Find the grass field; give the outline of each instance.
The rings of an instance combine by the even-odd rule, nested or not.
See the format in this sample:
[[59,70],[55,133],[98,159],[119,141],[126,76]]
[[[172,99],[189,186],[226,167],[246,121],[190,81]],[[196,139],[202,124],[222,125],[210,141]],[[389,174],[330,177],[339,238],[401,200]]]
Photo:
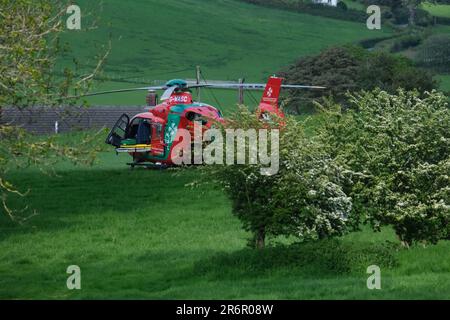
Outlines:
[[450,92],[450,75],[441,75],[437,78],[441,81],[440,84],[441,89],[447,92]]
[[[220,189],[203,186],[193,189],[185,185],[198,178],[198,171],[194,168],[178,171],[140,170],[130,171],[124,164],[128,159],[123,155],[118,157],[112,152],[101,152],[94,167],[75,167],[66,163],[58,164],[55,175],[45,175],[35,169],[9,172],[10,179],[32,189],[26,199],[32,209],[40,213],[22,226],[12,223],[0,211],[0,298],[51,299],[135,298],[142,299],[322,299],[326,298],[335,299],[450,299],[450,260],[448,256],[450,242],[441,242],[435,246],[401,249],[389,228],[378,234],[366,229],[336,240],[285,246],[291,242],[284,239],[270,239],[268,248],[261,252],[245,248],[248,234],[241,229],[239,221],[231,214],[230,204]],[[66,288],[66,267],[77,264],[81,269],[81,291],[71,291]],[[373,264],[380,266],[382,271],[382,290],[368,290],[366,268]],[[10,204],[21,208],[23,199],[11,199]]]
[[[82,69],[88,67],[94,68],[94,57],[108,41],[110,35],[112,40],[112,49],[105,71],[106,76],[120,78],[138,83],[107,81],[99,85],[98,89],[112,89],[152,84],[151,81],[178,78],[195,78],[195,65],[201,65],[204,75],[207,79],[234,80],[245,77],[248,82],[264,80],[301,56],[316,53],[326,47],[338,44],[352,43],[363,39],[388,35],[392,32],[388,27],[379,31],[368,30],[365,24],[349,22],[261,7],[230,0],[211,1],[203,0],[191,0],[169,2],[161,0],[104,1],[103,7],[86,0],[77,1],[85,15],[92,14],[82,19],[82,32],[68,31],[63,38],[70,43],[74,54],[65,57],[64,62],[68,63],[74,57],[80,61]],[[144,104],[145,93],[128,93],[126,94],[102,96],[89,99],[93,104],[128,105]],[[215,93],[225,105],[235,104],[237,94],[233,92],[227,94],[219,92]],[[86,30],[91,24],[92,16],[99,17],[98,28],[91,30]],[[206,102],[218,104],[209,92],[203,95]]]
[[450,17],[450,5],[441,4],[425,3],[423,5],[422,3],[422,8],[427,11],[434,16],[443,17]]
[[362,11],[366,11],[367,7],[362,3],[355,0],[344,0],[344,1],[348,8]]
[[[104,148],[93,166],[74,166],[65,162],[55,165],[55,174],[45,174],[36,168],[9,171],[8,178],[23,189],[31,188],[26,198],[9,197],[9,205],[19,209],[26,203],[30,206],[24,214],[39,213],[22,225],[11,222],[0,208],[0,299],[92,299],[96,298],[183,299],[450,299],[450,241],[442,241],[436,246],[401,248],[392,230],[386,228],[377,234],[367,228],[331,241],[297,244],[290,239],[270,238],[264,251],[249,250],[246,245],[249,234],[242,230],[239,220],[232,215],[230,202],[219,188],[204,185],[194,188],[186,186],[200,177],[196,168],[172,170],[131,170],[124,164],[130,160],[126,155],[116,156],[113,151]],[[71,43],[76,58],[82,62],[82,68],[93,67],[93,56],[112,34],[112,49],[105,72],[106,76],[118,78],[98,85],[97,90],[139,86],[155,79],[193,78],[195,65],[200,64],[207,78],[229,80],[246,77],[247,81],[261,81],[300,56],[315,53],[327,46],[352,42],[367,38],[388,35],[392,30],[370,31],[362,24],[263,8],[232,0],[188,0],[173,2],[159,0],[105,1],[103,7],[86,0],[79,0],[83,15],[89,10],[100,17],[98,29],[79,32],[67,32],[65,39]],[[145,93],[129,93],[89,99],[92,104],[117,105],[143,104]],[[204,90],[202,100],[217,105],[216,100],[220,100],[222,109],[230,110],[236,101],[236,93],[210,92]],[[80,265],[82,277],[82,290],[69,291],[66,287],[68,265]],[[368,290],[366,285],[368,265],[380,265],[382,274],[382,290]],[[72,134],[59,137],[63,141],[76,144],[81,137]],[[440,76],[443,88],[450,88],[450,76]],[[93,16],[83,17],[83,25],[87,25]],[[67,64],[71,57],[67,55],[60,63]],[[246,95],[247,102],[253,102],[251,95]]]

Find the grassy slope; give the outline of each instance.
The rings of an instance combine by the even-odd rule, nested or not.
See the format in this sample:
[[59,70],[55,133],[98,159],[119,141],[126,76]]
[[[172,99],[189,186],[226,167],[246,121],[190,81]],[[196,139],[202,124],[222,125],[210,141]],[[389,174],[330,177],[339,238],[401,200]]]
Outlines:
[[422,8],[427,11],[434,16],[445,17],[450,17],[450,5],[440,4],[424,3],[423,5],[422,3]]
[[[437,74],[436,79],[441,81],[440,88],[442,90],[446,92],[450,92],[450,80],[449,82],[450,75],[446,74]],[[444,25],[435,25],[437,26],[433,26],[430,30],[431,34],[450,34],[450,26]],[[414,57],[417,53],[418,47],[414,47],[416,48],[411,48],[397,53],[405,56],[411,59],[414,59]],[[393,44],[389,44],[390,40],[389,40],[384,43],[384,45],[389,47]]]
[[362,4],[362,3],[355,0],[344,0],[344,1],[348,8],[362,11],[366,11],[367,7],[366,5]]
[[[187,169],[175,177],[171,171],[130,170],[123,165],[128,159],[124,155],[117,157],[111,152],[101,154],[95,167],[75,167],[64,163],[57,167],[58,176],[46,176],[33,169],[10,173],[10,179],[32,189],[26,200],[40,213],[23,226],[11,224],[0,211],[0,299],[9,298],[136,298],[247,299],[266,298],[307,299],[384,298],[389,299],[450,298],[450,260],[446,258],[450,249],[450,242],[441,242],[438,246],[416,247],[409,250],[382,249],[386,240],[397,241],[390,230],[374,233],[368,230],[348,235],[335,244],[325,243],[306,244],[292,250],[270,249],[261,254],[245,248],[247,235],[241,228],[238,220],[232,216],[230,204],[220,190],[204,186],[192,190],[184,185],[196,179],[196,169]],[[70,291],[66,289],[66,267],[73,264],[80,265],[82,272],[82,291]],[[382,291],[373,291],[366,289],[366,267],[372,264],[380,265],[382,272]],[[11,205],[21,206],[21,199],[11,199]],[[272,239],[271,244],[286,240]]]
[[450,92],[450,75],[441,75],[437,77],[441,82],[440,81],[440,85],[441,89],[445,91]]
[[[446,92],[450,92],[450,75],[446,74],[441,74],[436,76],[437,79],[441,81],[440,88],[444,91]],[[446,25],[438,25],[433,27],[432,32],[434,34],[450,34],[450,26]],[[448,7],[450,8],[450,4]]]
[[[90,11],[99,15],[98,29],[82,32],[67,32],[65,39],[70,42],[76,58],[84,64],[93,67],[92,57],[101,44],[105,44],[111,32],[113,49],[108,61],[105,73],[110,76],[129,78],[142,83],[157,79],[184,78],[194,78],[196,65],[201,65],[205,76],[210,79],[233,80],[244,77],[249,81],[262,81],[300,56],[315,53],[325,47],[337,44],[350,43],[366,38],[383,36],[391,32],[386,28],[380,31],[369,31],[363,23],[355,23],[271,9],[230,0],[211,1],[203,0],[190,0],[169,2],[161,0],[144,1],[140,0],[127,1],[111,0],[105,2],[102,10],[91,2],[84,0],[79,2],[83,12]],[[143,104],[145,93],[128,93],[126,94],[105,96],[89,99],[94,104]],[[132,87],[137,84],[114,82],[107,82],[100,87],[106,89]],[[219,92],[217,96],[224,99],[226,104],[235,104],[236,93],[225,95]],[[210,95],[205,93],[206,102],[216,102]],[[91,18],[86,18],[82,24],[87,27]]]

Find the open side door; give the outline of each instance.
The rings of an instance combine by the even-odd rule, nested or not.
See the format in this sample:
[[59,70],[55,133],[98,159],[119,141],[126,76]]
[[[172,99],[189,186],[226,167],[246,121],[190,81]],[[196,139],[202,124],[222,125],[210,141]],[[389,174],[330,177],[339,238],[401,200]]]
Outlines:
[[105,141],[105,143],[115,146],[118,149],[121,145],[121,141],[126,137],[128,125],[130,120],[128,115],[127,114],[123,114],[118,120],[111,130],[107,137]]

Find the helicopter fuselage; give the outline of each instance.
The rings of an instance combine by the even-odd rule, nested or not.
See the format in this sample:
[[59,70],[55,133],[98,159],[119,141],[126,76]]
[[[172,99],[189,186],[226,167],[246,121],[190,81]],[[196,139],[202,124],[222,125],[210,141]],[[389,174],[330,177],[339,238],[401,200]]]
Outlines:
[[[136,115],[130,119],[125,115],[123,115],[111,132],[106,142],[115,146],[117,152],[125,152],[130,154],[133,158],[133,164],[150,163],[154,163],[166,165],[171,165],[174,157],[179,155],[172,155],[172,150],[180,143],[193,143],[193,141],[183,141],[182,136],[178,134],[181,129],[188,130],[192,137],[194,137],[194,122],[200,122],[203,130],[209,129],[214,122],[221,122],[223,119],[220,111],[216,108],[207,104],[194,102],[190,92],[183,91],[181,92],[174,92],[169,99],[158,105],[150,108],[145,112]],[[122,130],[116,130],[118,123],[126,124],[126,126],[122,125]],[[114,139],[111,139],[111,135],[116,135]]]
[[[201,127],[202,131],[210,129],[213,124],[225,122],[220,111],[216,108],[207,104],[193,101],[190,89],[204,87],[224,89],[224,88],[253,89],[265,88],[261,100],[256,110],[256,117],[262,121],[271,122],[276,118],[281,119],[285,117],[279,106],[280,88],[299,89],[309,88],[326,89],[322,87],[317,87],[291,84],[282,86],[282,78],[271,76],[266,84],[217,84],[213,85],[203,84],[188,85],[186,81],[178,79],[170,80],[163,86],[116,90],[112,92],[119,92],[145,89],[149,91],[148,101],[155,101],[156,97],[154,90],[166,90],[161,98],[162,103],[153,107],[149,107],[147,111],[130,118],[125,113],[121,116],[107,137],[106,142],[116,147],[116,151],[129,153],[133,158],[132,167],[139,164],[152,163],[167,165],[179,163],[178,159],[183,159],[183,155],[178,155],[178,150],[192,150],[192,148],[183,148],[188,144],[195,147],[199,143],[196,139],[195,128]],[[108,92],[99,92],[91,95],[103,94]],[[284,122],[280,121],[279,125],[284,127]],[[186,129],[189,134],[184,135]],[[182,148],[173,149],[181,146]]]

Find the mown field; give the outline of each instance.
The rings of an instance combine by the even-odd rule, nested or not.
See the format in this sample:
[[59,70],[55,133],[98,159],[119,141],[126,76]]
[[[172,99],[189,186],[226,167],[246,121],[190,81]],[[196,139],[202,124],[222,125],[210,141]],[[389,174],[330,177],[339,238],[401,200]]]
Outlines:
[[[450,299],[450,260],[448,256],[450,242],[444,241],[435,246],[401,248],[392,231],[388,229],[376,234],[367,228],[332,241],[325,241],[295,245],[291,240],[280,238],[270,239],[268,248],[263,251],[254,251],[246,247],[248,234],[241,229],[239,221],[232,215],[230,204],[220,189],[204,185],[194,189],[186,185],[198,179],[199,171],[194,168],[179,170],[130,170],[123,164],[129,160],[124,155],[117,157],[112,151],[100,153],[96,163],[91,167],[62,163],[56,166],[54,175],[46,175],[33,168],[8,173],[10,179],[31,190],[25,199],[18,198],[10,199],[10,205],[20,209],[26,199],[31,213],[34,209],[38,214],[22,225],[10,222],[2,212],[0,218],[0,299],[87,299],[102,298],[171,299],[437,299]],[[366,288],[366,268],[373,264],[380,266],[382,274],[382,289],[373,291]],[[66,287],[66,267],[77,264],[81,269],[81,290],[70,291]],[[65,136],[66,141],[76,140]]]
[[[95,62],[94,57],[111,38],[112,49],[103,75],[116,80],[106,81],[96,89],[112,89],[152,84],[152,80],[165,80],[175,78],[195,78],[195,65],[200,65],[206,79],[229,80],[245,78],[247,82],[262,81],[301,56],[316,53],[326,47],[337,44],[352,43],[364,39],[389,35],[392,31],[388,28],[373,31],[367,29],[364,23],[356,23],[266,8],[231,0],[210,1],[204,0],[168,1],[158,0],[145,1],[141,0],[124,1],[114,0],[105,1],[102,6],[86,0],[77,1],[86,17],[82,19],[82,31],[68,31],[63,39],[69,42],[73,52],[62,60],[67,64],[75,57],[80,63],[81,69],[94,68]],[[88,99],[92,104],[122,105],[144,104],[145,92],[103,96]],[[224,108],[235,105],[237,93],[213,92]],[[204,92],[202,100],[218,105],[213,93]],[[97,29],[87,29],[96,18]],[[254,103],[249,96],[248,101]]]

